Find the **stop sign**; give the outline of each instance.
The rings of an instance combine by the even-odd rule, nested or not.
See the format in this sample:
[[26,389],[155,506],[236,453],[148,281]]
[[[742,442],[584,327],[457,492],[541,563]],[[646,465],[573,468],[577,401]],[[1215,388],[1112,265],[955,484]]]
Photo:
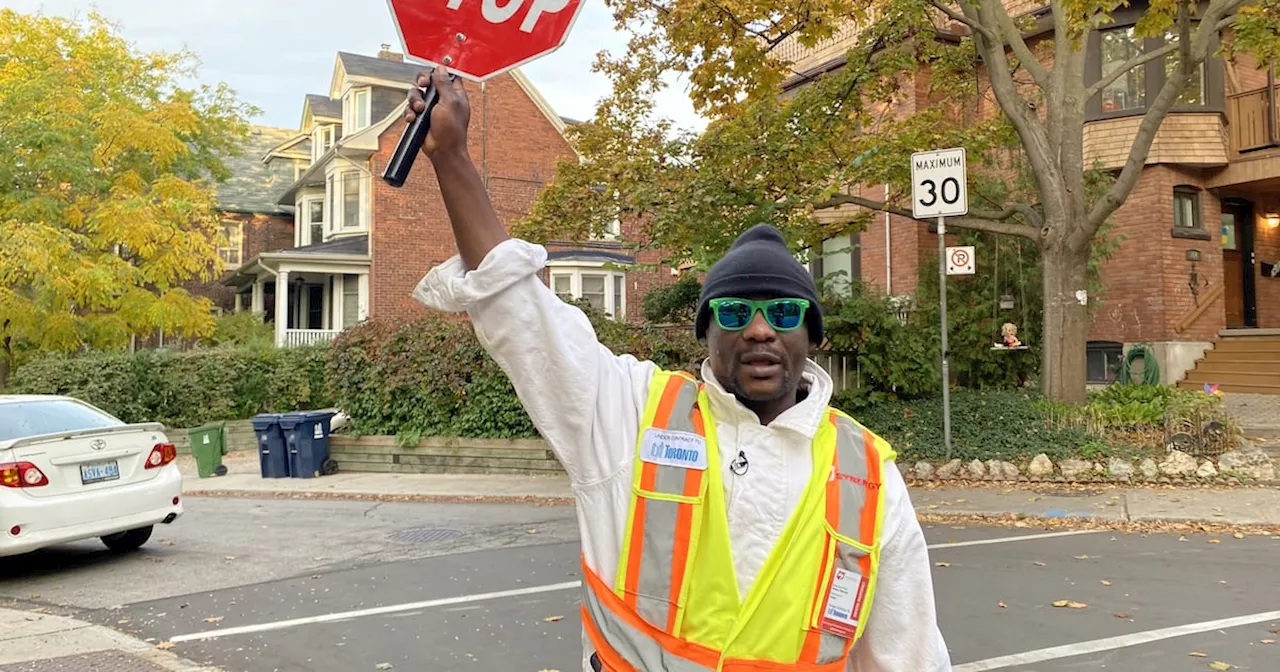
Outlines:
[[582,0],[388,0],[406,55],[433,66],[444,65],[454,74],[476,81],[482,81],[554,51],[563,44],[581,8]]

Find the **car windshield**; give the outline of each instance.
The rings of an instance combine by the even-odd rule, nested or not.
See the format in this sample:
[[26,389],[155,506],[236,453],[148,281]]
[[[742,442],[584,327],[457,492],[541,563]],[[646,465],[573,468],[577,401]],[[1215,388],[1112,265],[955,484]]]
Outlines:
[[120,420],[76,401],[52,399],[0,403],[0,441],[4,441],[32,436],[122,425]]

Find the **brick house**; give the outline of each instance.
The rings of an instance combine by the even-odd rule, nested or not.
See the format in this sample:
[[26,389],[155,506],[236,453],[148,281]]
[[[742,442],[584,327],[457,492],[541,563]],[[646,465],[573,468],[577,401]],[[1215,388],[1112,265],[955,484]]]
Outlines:
[[[421,156],[403,187],[393,189],[380,178],[406,126],[402,120],[406,96],[422,66],[408,63],[385,45],[377,57],[338,53],[328,93],[305,96],[300,125],[260,153],[258,160],[277,175],[292,169],[292,178],[278,189],[262,188],[261,209],[289,213],[289,240],[266,236],[270,243],[248,243],[255,238],[248,230],[242,237],[241,264],[224,280],[234,308],[256,311],[275,324],[277,345],[290,346],[329,341],[342,330],[366,319],[406,320],[426,312],[410,295],[415,285],[428,270],[457,252],[445,209],[431,165]],[[563,134],[566,124],[521,73],[514,71],[479,85],[468,84],[471,107],[470,151],[501,220],[508,225],[528,212],[539,190],[552,178],[558,160],[574,155]],[[658,272],[627,269],[638,261],[618,238],[619,230],[601,240],[547,245],[551,253],[545,280],[562,296],[586,299],[617,319],[636,319],[640,296],[664,279]]]
[[[1224,391],[1280,393],[1280,375],[1248,372],[1239,361],[1201,380],[1194,369],[1210,349],[1224,350],[1223,340],[1274,338],[1280,331],[1280,131],[1274,74],[1242,54],[1229,61],[1211,55],[1188,91],[1167,116],[1153,144],[1140,179],[1126,203],[1113,215],[1114,232],[1127,238],[1101,271],[1106,288],[1091,330],[1087,359],[1089,382],[1103,383],[1126,349],[1139,342],[1153,345],[1164,383],[1222,382]],[[819,278],[841,270],[903,300],[914,294],[921,262],[937,257],[936,236],[926,223],[878,212],[876,222],[865,231],[826,241],[811,268]],[[1152,60],[1133,76],[1119,78],[1089,103],[1084,131],[1085,161],[1119,172],[1147,103],[1164,83],[1168,57]],[[1088,36],[1086,74],[1096,81],[1104,70],[1140,53],[1160,48],[1164,39],[1136,39],[1132,30],[1148,4],[1141,0],[1115,12],[1115,21]],[[798,74],[783,84],[786,89],[802,86],[816,75],[840,68],[857,32],[851,27],[808,49],[792,41],[780,47]],[[928,107],[928,74],[922,71],[902,87],[906,94],[894,112],[906,116]],[[1032,0],[1004,0],[1012,16],[1048,10]],[[866,184],[858,194],[869,199],[883,199],[883,186]],[[821,213],[833,219],[847,217],[856,205]],[[1230,347],[1249,351],[1270,350],[1272,345],[1239,347],[1237,342]],[[943,29],[959,34],[969,30],[957,23]],[[997,110],[993,99],[983,102],[987,114]],[[1053,39],[1051,33],[1034,39]]]

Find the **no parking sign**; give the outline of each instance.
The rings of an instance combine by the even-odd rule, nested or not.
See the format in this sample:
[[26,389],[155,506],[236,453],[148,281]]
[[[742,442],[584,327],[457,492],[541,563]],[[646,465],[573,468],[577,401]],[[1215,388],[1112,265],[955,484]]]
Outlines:
[[956,246],[946,248],[947,275],[973,275],[975,272],[975,246]]

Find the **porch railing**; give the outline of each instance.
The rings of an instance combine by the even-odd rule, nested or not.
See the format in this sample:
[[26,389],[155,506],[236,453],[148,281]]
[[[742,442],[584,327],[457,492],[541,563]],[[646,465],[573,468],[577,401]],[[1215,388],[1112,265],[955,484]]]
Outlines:
[[341,330],[307,329],[287,329],[284,334],[284,338],[283,347],[299,347],[327,343],[335,339]]
[[1239,153],[1279,146],[1280,140],[1277,136],[1277,99],[1275,86],[1268,86],[1250,91],[1229,95],[1227,99],[1227,108],[1231,149],[1235,152]]

